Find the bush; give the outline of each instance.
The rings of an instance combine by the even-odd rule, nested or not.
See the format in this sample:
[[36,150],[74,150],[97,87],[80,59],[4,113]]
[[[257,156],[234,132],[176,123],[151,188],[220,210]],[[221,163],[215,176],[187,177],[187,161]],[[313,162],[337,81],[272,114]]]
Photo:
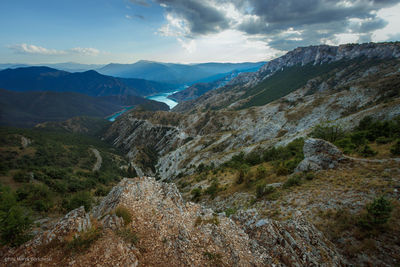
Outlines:
[[360,218],[359,225],[363,228],[368,230],[385,225],[391,217],[391,213],[393,209],[392,203],[383,196],[374,199],[372,203],[366,205],[366,209],[367,213]]
[[86,231],[82,232],[81,232],[76,236],[73,239],[73,240],[68,243],[66,247],[68,251],[75,253],[78,253],[83,252],[89,248],[93,243],[101,237],[102,233],[102,228],[97,226],[92,226],[91,228]]
[[99,185],[94,193],[95,196],[106,196],[109,192],[110,190],[104,186]]
[[250,153],[246,155],[245,159],[246,163],[252,166],[256,165],[260,163],[261,163],[261,159],[260,155],[256,152],[250,152]]
[[45,212],[49,211],[53,204],[54,193],[45,185],[41,184],[26,184],[19,188],[16,192],[17,200],[21,202],[23,205],[31,207],[35,210],[41,212]]
[[314,179],[315,178],[315,174],[311,172],[308,172],[304,174],[304,178],[307,180],[309,180],[309,181]]
[[30,181],[30,175],[25,171],[20,171],[15,174],[14,174],[13,178],[16,182],[20,182],[21,183],[25,182],[25,183]]
[[264,196],[272,193],[275,192],[276,189],[275,188],[271,186],[266,186],[265,184],[261,184],[256,187],[256,197],[258,198],[262,198]]
[[395,144],[391,147],[390,152],[391,150],[392,155],[400,155],[400,139],[398,139]]
[[317,125],[313,130],[311,134],[312,137],[317,138],[323,139],[333,143],[339,139],[344,137],[344,132],[342,128],[340,126],[336,125],[323,124],[321,125]]
[[122,218],[124,220],[124,224],[127,225],[132,222],[132,216],[130,212],[127,208],[122,206],[118,206],[115,211],[115,215]]
[[117,234],[125,241],[134,245],[139,241],[139,239],[135,232],[130,228],[128,226],[117,231]]
[[216,180],[214,180],[211,185],[207,188],[206,189],[204,192],[209,195],[210,195],[212,199],[213,199],[220,190],[218,181]]
[[287,179],[287,181],[283,184],[283,188],[289,188],[295,186],[299,186],[301,183],[301,176],[297,175],[295,175]]
[[259,179],[265,178],[267,174],[267,171],[265,167],[263,166],[258,166],[256,174],[256,178]]
[[360,150],[359,154],[366,157],[374,156],[378,153],[372,149],[369,145],[364,145],[362,149]]
[[64,203],[64,207],[69,211],[81,207],[79,206],[84,206],[85,210],[88,211],[90,210],[92,205],[93,199],[90,193],[86,191],[83,191],[76,193],[69,199]]
[[191,191],[192,199],[192,200],[196,202],[200,199],[202,192],[202,191],[201,187],[197,187],[199,188],[195,188]]
[[30,239],[29,231],[32,225],[32,221],[30,218],[30,212],[17,204],[17,201],[15,196],[8,187],[4,187],[0,186],[0,239],[2,245],[18,246]]
[[377,144],[387,144],[393,141],[393,139],[391,138],[380,136],[382,137],[378,137],[376,140]]
[[241,184],[245,181],[246,177],[248,174],[250,170],[250,167],[246,164],[242,164],[239,169],[239,170],[236,181],[237,184]]
[[274,166],[275,173],[279,176],[287,175],[291,172],[290,171],[285,165],[281,163],[276,166]]
[[32,225],[32,221],[29,216],[29,213],[22,207],[18,205],[12,207],[6,212],[0,212],[0,229],[1,235],[0,233],[2,244],[8,244],[12,246],[18,246],[28,241],[31,237],[29,231]]

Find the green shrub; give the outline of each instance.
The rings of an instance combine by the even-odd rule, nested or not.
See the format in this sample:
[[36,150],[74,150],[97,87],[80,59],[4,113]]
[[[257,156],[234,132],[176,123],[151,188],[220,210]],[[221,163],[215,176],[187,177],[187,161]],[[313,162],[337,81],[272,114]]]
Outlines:
[[129,210],[125,207],[121,206],[118,206],[115,211],[115,215],[122,218],[124,220],[124,224],[127,225],[132,222],[132,215]]
[[16,198],[9,188],[4,187],[0,186],[0,240],[2,245],[18,246],[26,242],[31,237],[29,231],[32,225],[32,221],[30,217],[30,212],[26,209],[17,204]]
[[95,196],[106,196],[110,191],[110,189],[104,186],[100,185],[99,185],[94,193]]
[[284,164],[281,163],[276,166],[274,166],[274,170],[277,175],[280,176],[287,175],[291,172],[290,171]]
[[314,179],[315,178],[315,174],[311,172],[308,172],[304,174],[304,178],[307,180],[309,180],[309,181]]
[[123,227],[125,228],[120,229],[117,231],[117,235],[119,235],[124,241],[129,243],[135,245],[138,243],[139,239],[135,232],[134,232],[132,228],[128,227]]
[[366,136],[366,132],[364,131],[359,131],[350,135],[350,139],[353,144],[357,147],[362,146],[360,145],[365,145],[367,142]]
[[202,191],[201,187],[197,187],[199,188],[195,188],[191,191],[192,199],[192,200],[196,202],[200,199],[202,192]]
[[366,157],[374,156],[378,153],[372,149],[369,145],[364,145],[360,151],[359,154]]
[[260,163],[261,163],[261,159],[260,155],[256,152],[250,152],[250,153],[246,155],[245,160],[246,163],[252,166],[256,165]]
[[227,218],[228,217],[229,217],[237,212],[237,209],[233,208],[228,208],[224,211]]
[[97,240],[101,237],[102,233],[102,228],[98,226],[92,226],[91,228],[83,232],[81,232],[76,236],[74,237],[72,241],[68,242],[66,247],[68,252],[76,253],[80,253],[85,251]]
[[216,180],[214,180],[211,185],[207,188],[206,188],[204,192],[206,192],[204,193],[210,195],[212,199],[216,196],[216,195],[221,189],[219,187],[219,182]]
[[246,177],[250,171],[250,167],[246,164],[242,164],[239,169],[239,171],[237,175],[236,182],[237,184],[241,184],[245,181]]
[[21,183],[25,182],[25,183],[30,181],[30,175],[25,171],[18,171],[18,172],[14,174],[13,178],[16,182],[20,182]]
[[17,200],[24,205],[31,207],[35,210],[41,212],[45,212],[49,211],[53,204],[54,193],[45,185],[41,184],[25,184],[16,191]]
[[387,144],[393,141],[393,139],[388,137],[386,137],[380,136],[382,137],[378,137],[376,140],[377,144]]
[[366,215],[362,216],[358,224],[363,228],[368,230],[385,225],[391,217],[391,213],[393,209],[392,203],[387,199],[383,196],[374,199],[373,202],[366,205]]
[[286,182],[283,184],[283,188],[289,188],[295,186],[299,186],[301,183],[301,176],[299,175],[295,175],[293,176],[288,178]]
[[395,144],[391,147],[390,152],[391,150],[392,155],[400,155],[400,139],[398,139]]
[[344,133],[343,128],[337,125],[323,124],[321,125],[317,125],[313,130],[311,133],[311,137],[323,139],[333,143],[334,142],[344,137]]
[[65,202],[64,207],[69,211],[81,207],[79,206],[84,206],[85,210],[88,211],[91,209],[93,201],[93,197],[91,196],[90,192],[85,191],[81,191],[81,192],[76,193],[71,197]]
[[270,194],[276,191],[276,189],[275,188],[271,186],[266,186],[264,183],[262,184],[257,185],[256,190],[256,196],[257,198],[261,198],[266,195]]
[[257,167],[256,178],[258,179],[262,179],[266,177],[267,173],[267,171],[265,167],[263,166],[259,166]]

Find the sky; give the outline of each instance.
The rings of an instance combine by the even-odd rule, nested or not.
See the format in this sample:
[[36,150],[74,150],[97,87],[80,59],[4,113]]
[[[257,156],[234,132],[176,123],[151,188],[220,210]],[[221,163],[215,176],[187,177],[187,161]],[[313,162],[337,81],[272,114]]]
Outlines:
[[132,63],[141,60],[181,63],[222,62],[255,62],[273,59],[297,47],[322,44],[337,45],[345,43],[396,41],[400,40],[400,0],[208,0],[0,0],[0,63],[25,63],[30,64],[72,62],[87,64]]

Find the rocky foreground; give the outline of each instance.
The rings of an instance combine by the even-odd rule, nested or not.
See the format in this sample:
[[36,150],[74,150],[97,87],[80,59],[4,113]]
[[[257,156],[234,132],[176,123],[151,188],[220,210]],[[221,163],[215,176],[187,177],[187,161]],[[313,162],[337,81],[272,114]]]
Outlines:
[[9,266],[163,266],[344,266],[346,262],[329,241],[313,226],[302,219],[300,212],[294,220],[281,222],[260,218],[255,210],[240,211],[233,218],[228,218],[223,214],[218,214],[197,204],[185,202],[174,184],[162,183],[148,177],[124,179],[91,211],[86,213],[83,207],[72,211],[63,218],[50,230],[38,234],[35,238],[18,248],[13,249],[4,254],[2,262]]

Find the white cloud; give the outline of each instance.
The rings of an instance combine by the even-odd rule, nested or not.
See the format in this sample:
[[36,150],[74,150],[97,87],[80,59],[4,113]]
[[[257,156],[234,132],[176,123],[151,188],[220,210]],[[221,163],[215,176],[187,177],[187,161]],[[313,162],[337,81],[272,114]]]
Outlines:
[[179,18],[171,14],[167,14],[166,17],[167,23],[162,26],[158,31],[159,34],[163,36],[175,36],[173,37],[185,36],[189,34],[190,30],[185,20],[181,18]]
[[130,19],[132,19],[132,16],[128,15],[125,15],[125,18]]
[[81,55],[96,56],[100,54],[100,51],[98,49],[92,48],[85,48],[78,47],[70,49],[71,52],[76,53]]
[[85,48],[77,47],[65,50],[48,49],[43,47],[30,44],[22,43],[23,44],[18,44],[7,46],[16,53],[20,54],[43,55],[49,55],[53,56],[64,55],[76,54],[86,56],[96,56],[100,54],[100,50],[93,48]]
[[193,39],[181,37],[178,37],[177,40],[184,52],[171,53],[171,55],[164,55],[163,61],[191,63],[208,62],[211,58],[213,62],[236,62],[269,60],[281,54],[281,52],[266,45],[265,40],[260,36],[249,36],[236,30],[227,30],[215,34],[211,34]]
[[382,29],[377,30],[373,33],[372,38],[373,39],[371,40],[380,42],[381,41],[392,41],[396,40],[398,41],[400,40],[392,37],[397,36],[399,36],[400,32],[400,15],[399,17],[400,11],[400,4],[397,5],[391,8],[386,8],[381,10],[377,12],[377,16],[387,21],[389,23]]
[[17,44],[9,46],[9,48],[13,50],[14,52],[24,54],[30,54],[49,55],[61,55],[66,54],[66,52],[62,50],[48,49],[43,47],[32,45],[27,44],[23,43],[24,44]]

